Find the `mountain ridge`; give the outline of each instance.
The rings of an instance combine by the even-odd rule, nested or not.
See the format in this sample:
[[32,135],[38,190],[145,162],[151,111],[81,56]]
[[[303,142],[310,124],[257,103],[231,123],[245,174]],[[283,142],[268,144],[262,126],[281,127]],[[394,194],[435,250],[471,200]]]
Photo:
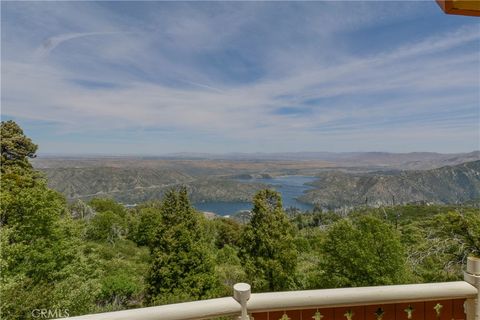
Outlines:
[[335,171],[328,171],[317,175],[318,179],[310,184],[314,189],[307,191],[299,200],[323,207],[334,208],[346,206],[357,206],[364,205],[375,206],[405,204],[418,202],[439,204],[462,203],[480,199],[480,160],[428,170],[407,170],[385,174],[381,172],[363,173],[351,173]]

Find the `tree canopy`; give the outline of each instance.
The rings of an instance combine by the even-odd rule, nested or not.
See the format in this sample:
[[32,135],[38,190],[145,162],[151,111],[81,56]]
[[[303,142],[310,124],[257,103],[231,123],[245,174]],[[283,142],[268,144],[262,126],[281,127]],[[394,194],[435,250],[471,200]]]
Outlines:
[[1,164],[2,180],[2,187],[0,191],[1,233],[2,250],[0,254],[1,260],[1,308],[3,317],[12,319],[27,318],[32,309],[36,306],[46,307],[54,305],[65,297],[56,296],[64,281],[74,281],[70,276],[74,274],[73,270],[81,264],[76,264],[77,252],[77,239],[74,235],[75,231],[68,216],[65,198],[55,191],[49,189],[39,173],[33,169],[27,158],[33,158],[38,147],[24,134],[20,127],[13,121],[1,122],[2,146],[2,160]]
[[11,120],[1,122],[1,135],[2,139],[1,144],[1,151],[2,163],[7,164],[12,161],[17,162],[21,162],[29,165],[27,158],[34,158],[37,150],[37,145],[34,144],[31,139],[24,135],[23,131],[17,123]]
[[150,303],[158,303],[175,302],[212,297],[218,288],[218,283],[214,271],[214,262],[200,224],[198,213],[193,209],[189,201],[186,188],[182,187],[178,190],[171,190],[164,195],[160,211],[161,224],[156,231],[153,241],[151,242],[152,262],[147,278],[147,298]]
[[321,283],[329,287],[363,286],[397,284],[408,282],[408,275],[404,248],[400,240],[400,236],[391,225],[371,215],[364,215],[349,219],[344,219],[334,223],[327,231],[326,238],[321,248],[323,256],[320,267],[323,272]]
[[282,290],[295,287],[295,283],[294,278],[297,260],[297,251],[293,240],[295,231],[293,224],[291,223],[283,210],[280,193],[272,190],[266,189],[258,192],[253,199],[253,207],[251,220],[246,226],[241,239],[241,251],[242,261],[246,267],[247,275],[255,290],[270,291]]

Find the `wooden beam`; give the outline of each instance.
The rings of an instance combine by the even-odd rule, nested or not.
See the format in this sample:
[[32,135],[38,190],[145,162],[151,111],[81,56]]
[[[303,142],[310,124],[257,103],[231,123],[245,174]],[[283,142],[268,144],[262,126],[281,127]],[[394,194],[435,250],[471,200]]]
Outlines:
[[435,0],[440,7],[446,14],[450,14],[470,16],[476,16],[480,17],[480,0]]

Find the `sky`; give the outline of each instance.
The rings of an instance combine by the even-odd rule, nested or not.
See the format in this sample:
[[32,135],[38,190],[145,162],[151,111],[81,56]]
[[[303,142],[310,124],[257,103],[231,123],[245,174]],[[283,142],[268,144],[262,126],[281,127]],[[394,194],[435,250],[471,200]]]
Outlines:
[[466,152],[480,149],[480,18],[445,15],[433,0],[420,1],[236,2],[61,2],[1,2],[1,120],[15,120],[39,147],[39,154],[159,155],[180,152],[228,153],[233,152],[367,151],[408,152],[426,151],[447,153]]

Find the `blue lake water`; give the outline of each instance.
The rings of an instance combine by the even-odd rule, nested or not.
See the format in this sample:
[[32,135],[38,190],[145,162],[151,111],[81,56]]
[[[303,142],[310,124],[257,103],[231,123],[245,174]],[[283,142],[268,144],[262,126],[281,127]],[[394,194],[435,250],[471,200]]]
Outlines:
[[[313,181],[317,178],[309,176],[281,176],[269,179],[261,178],[263,179],[257,179],[241,180],[239,181],[262,183],[267,185],[281,193],[283,202],[283,208],[295,207],[303,211],[307,210],[311,210],[313,206],[295,200],[307,190],[311,188],[311,187],[304,184]],[[213,212],[219,215],[230,215],[239,211],[252,209],[252,204],[248,202],[227,202],[213,201],[211,202],[197,203],[193,205],[197,210],[204,211]]]

